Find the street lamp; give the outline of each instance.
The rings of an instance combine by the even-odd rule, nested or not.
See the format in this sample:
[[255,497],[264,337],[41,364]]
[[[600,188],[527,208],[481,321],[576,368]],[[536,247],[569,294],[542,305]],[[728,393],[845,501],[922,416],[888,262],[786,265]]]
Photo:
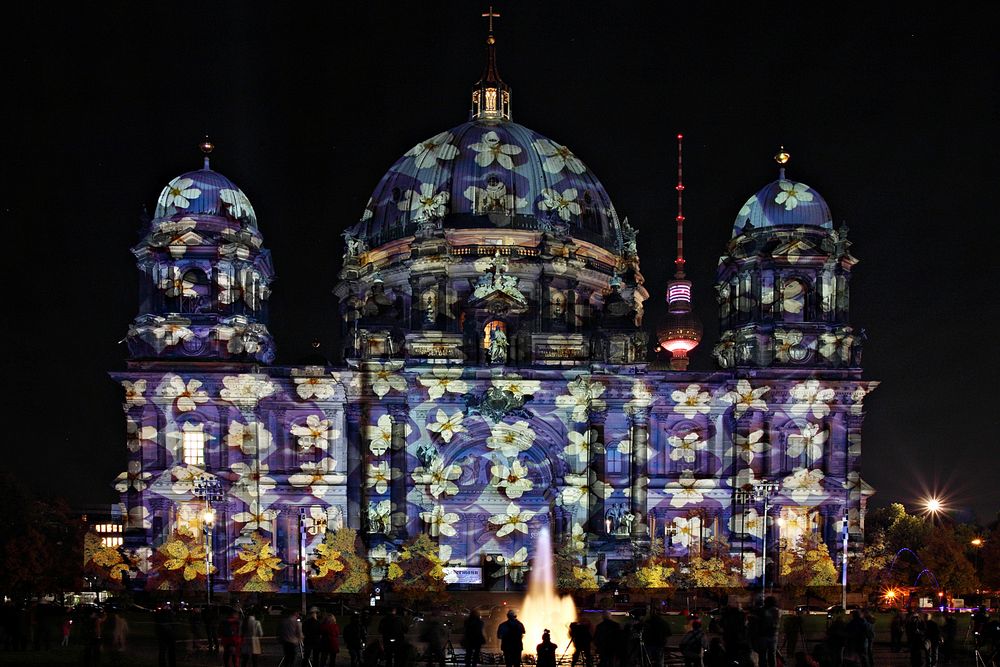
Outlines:
[[206,592],[207,604],[211,604],[212,581],[213,553],[212,530],[215,519],[215,511],[209,506],[202,514],[202,519],[206,537]]
[[202,514],[203,525],[206,538],[206,581],[207,603],[211,605],[213,551],[212,530],[215,520],[215,512],[211,504],[222,500],[222,486],[220,481],[213,476],[203,474],[194,480],[193,487],[193,494],[205,500],[205,508]]
[[970,545],[975,548],[974,567],[977,583],[977,594],[979,591],[979,586],[981,575],[981,552],[980,550],[985,541],[982,537],[977,536],[970,541]]
[[763,513],[762,518],[763,522],[762,565],[762,595],[766,595],[767,551],[767,516],[771,506],[771,497],[776,494],[780,487],[779,483],[765,480],[758,480],[750,483],[742,489],[735,492],[735,500],[742,505],[759,502],[763,502]]

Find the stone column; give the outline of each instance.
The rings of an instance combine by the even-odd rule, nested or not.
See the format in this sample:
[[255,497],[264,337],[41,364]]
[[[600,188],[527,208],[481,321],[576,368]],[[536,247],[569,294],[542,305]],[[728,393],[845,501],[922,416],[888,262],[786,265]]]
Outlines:
[[[606,475],[606,459],[604,441],[607,411],[591,411],[589,415],[588,436],[588,464],[598,483],[603,486],[607,482]],[[587,533],[606,535],[605,518],[605,499],[603,494],[598,495],[592,492],[589,505]],[[600,447],[596,446],[600,442]]]
[[420,296],[419,278],[415,277],[409,278],[410,292],[410,307],[408,311],[408,327],[411,332],[423,328],[423,315],[421,311]]
[[391,432],[390,457],[390,468],[399,475],[390,479],[391,517],[391,527],[392,537],[402,540],[407,539],[407,481],[409,477],[407,471],[405,432],[408,416],[407,405],[389,405],[389,413],[392,421]]
[[647,492],[646,487],[642,482],[647,476],[647,447],[649,436],[649,407],[635,406],[627,409],[631,435],[630,480],[631,487],[629,503],[631,513],[637,518],[633,522],[632,531],[633,537],[643,537],[648,536],[647,520]]
[[367,516],[367,506],[364,501],[365,475],[364,466],[366,458],[364,454],[367,448],[364,441],[365,429],[364,422],[367,412],[360,403],[348,403],[346,407],[345,423],[346,431],[347,472],[347,507],[346,526],[360,532],[363,528],[362,523],[362,515]]

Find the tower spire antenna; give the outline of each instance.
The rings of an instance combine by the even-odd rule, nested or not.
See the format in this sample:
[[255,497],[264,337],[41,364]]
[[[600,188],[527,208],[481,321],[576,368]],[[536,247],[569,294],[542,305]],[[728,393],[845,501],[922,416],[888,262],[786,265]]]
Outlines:
[[688,353],[699,345],[703,331],[701,323],[692,310],[692,282],[686,278],[684,269],[685,263],[683,248],[683,225],[685,218],[683,211],[683,160],[682,156],[683,134],[677,133],[677,183],[675,187],[677,194],[677,214],[675,218],[677,229],[677,256],[675,260],[676,271],[673,278],[667,284],[666,296],[668,311],[666,319],[657,331],[659,348],[670,352],[670,368],[675,371],[686,370],[689,362]]
[[789,162],[791,155],[785,150],[783,145],[780,145],[779,151],[775,154],[774,159],[779,166],[779,178],[784,181],[785,178],[785,165]]
[[683,251],[683,225],[685,218],[683,212],[683,194],[684,190],[683,179],[683,161],[682,156],[683,138],[683,134],[678,133],[677,138],[678,151],[677,154],[678,159],[677,170],[677,184],[675,188],[677,192],[677,214],[675,219],[677,227],[677,256],[675,260],[675,278],[682,279],[686,276],[684,270],[685,262]]

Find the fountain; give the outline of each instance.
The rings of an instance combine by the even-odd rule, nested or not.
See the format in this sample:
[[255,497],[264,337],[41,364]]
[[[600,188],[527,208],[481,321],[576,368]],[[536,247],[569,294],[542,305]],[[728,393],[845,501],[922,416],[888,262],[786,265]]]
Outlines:
[[525,651],[533,654],[535,646],[541,642],[543,629],[551,630],[552,641],[558,645],[562,645],[567,642],[569,625],[576,620],[577,612],[572,596],[558,596],[555,587],[555,573],[553,559],[553,549],[550,533],[548,527],[543,527],[538,534],[535,546],[535,554],[533,566],[529,578],[528,589],[519,618],[524,625],[526,630],[524,641]]

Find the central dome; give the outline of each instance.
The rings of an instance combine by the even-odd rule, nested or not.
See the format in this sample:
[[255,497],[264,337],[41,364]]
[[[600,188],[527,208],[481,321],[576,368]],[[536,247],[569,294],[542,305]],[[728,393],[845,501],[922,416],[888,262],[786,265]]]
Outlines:
[[609,196],[597,177],[568,148],[516,123],[505,120],[476,119],[440,133],[412,147],[389,169],[374,191],[360,221],[349,231],[355,238],[364,239],[370,249],[414,233],[418,223],[440,218],[445,229],[468,229],[505,227],[530,230],[564,226],[569,235],[618,253],[622,242],[620,225]]

